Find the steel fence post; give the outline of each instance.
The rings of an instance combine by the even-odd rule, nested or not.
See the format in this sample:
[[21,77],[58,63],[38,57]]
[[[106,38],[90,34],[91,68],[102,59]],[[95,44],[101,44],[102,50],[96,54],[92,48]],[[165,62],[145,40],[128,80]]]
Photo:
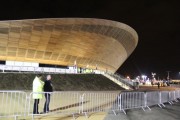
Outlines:
[[168,99],[169,97],[168,102],[168,103],[172,105],[171,98],[171,92],[168,92],[168,97],[169,95]]
[[161,96],[161,92],[159,92],[159,104],[163,103],[162,102],[162,101],[161,98],[162,100]]
[[148,93],[144,92],[144,102],[145,108],[147,105],[147,94]]
[[144,100],[145,104],[144,102],[145,106],[146,107],[150,110],[151,110],[149,106],[147,104],[147,92],[144,92]]

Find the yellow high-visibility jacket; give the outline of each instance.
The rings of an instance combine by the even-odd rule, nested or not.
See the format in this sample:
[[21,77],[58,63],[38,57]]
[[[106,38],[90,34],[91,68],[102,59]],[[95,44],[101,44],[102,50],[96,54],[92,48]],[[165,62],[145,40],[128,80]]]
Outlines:
[[[43,92],[43,90],[44,82],[41,80],[36,76],[33,82],[33,92]],[[44,94],[37,93],[33,93],[33,99],[42,99],[43,95]]]

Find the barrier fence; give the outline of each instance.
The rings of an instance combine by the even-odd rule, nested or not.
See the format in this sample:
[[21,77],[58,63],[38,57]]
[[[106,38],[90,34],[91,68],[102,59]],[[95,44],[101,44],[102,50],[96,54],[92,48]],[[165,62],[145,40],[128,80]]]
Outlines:
[[16,120],[18,116],[25,116],[27,111],[27,94],[25,92],[19,91],[0,91],[0,118],[13,117],[14,117]]
[[129,109],[140,108],[141,108],[145,111],[146,106],[147,108],[146,103],[146,97],[144,92],[124,92],[120,94],[119,99],[119,104],[120,110],[124,112],[126,114],[125,110]]
[[106,112],[110,111],[115,112],[113,111],[118,110],[118,101],[116,100],[118,97],[118,93],[84,93],[81,98],[82,98],[82,100],[81,113],[86,115],[87,118],[89,116],[86,114],[90,113],[101,112]]
[[[74,118],[75,113],[76,114],[79,114],[80,112],[81,101],[80,100],[80,94],[75,92],[52,92],[54,93],[47,92],[43,92],[41,93],[30,93],[30,96],[28,102],[28,116],[40,115],[44,115],[46,114],[50,115],[57,114],[72,114]],[[42,94],[42,99],[40,99],[38,107],[38,113],[33,114],[34,104],[34,102],[33,95],[37,95],[35,94]],[[47,106],[48,102],[50,103],[49,106],[50,109],[48,110]],[[46,101],[47,103],[45,104]],[[47,101],[46,100],[47,97]]]
[[[32,93],[34,92],[29,93],[21,91],[0,91],[0,118],[14,117],[15,120],[19,117],[25,117],[30,116],[33,120],[34,116],[53,115],[62,115],[66,114],[68,115],[72,115],[75,120],[76,115],[85,115],[87,118],[89,113],[104,112],[112,112],[116,115],[120,110],[126,114],[126,110],[130,109],[141,108],[145,111],[147,109],[151,110],[150,106],[158,105],[160,107],[165,107],[164,103],[174,104],[172,103],[177,102],[179,98],[180,100],[180,90],[175,90],[177,91],[164,91],[158,92],[160,91],[148,92],[112,92],[58,92],[54,92],[50,93],[46,92],[38,93]],[[34,102],[33,95],[37,95],[35,94],[40,94],[42,95],[42,99],[40,99],[38,106],[39,114],[33,114]],[[49,111],[45,103],[46,101],[47,103],[46,99],[50,98]]]
[[165,107],[164,103],[168,102],[168,103],[172,104],[170,102],[169,96],[170,98],[169,93],[169,91],[163,91],[159,92],[159,100],[160,98],[159,103],[159,107]]
[[180,91],[176,90],[175,93],[175,98],[178,102],[178,98],[180,98]]

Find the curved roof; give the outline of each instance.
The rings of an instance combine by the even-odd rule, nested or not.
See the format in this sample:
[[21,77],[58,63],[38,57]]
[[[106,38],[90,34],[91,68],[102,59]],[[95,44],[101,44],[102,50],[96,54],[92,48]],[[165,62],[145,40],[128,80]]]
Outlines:
[[83,67],[96,68],[102,70],[109,70],[115,72],[133,51],[137,45],[138,41],[138,36],[135,30],[127,25],[122,23],[109,20],[88,18],[48,18],[46,19],[34,19],[20,20],[0,21],[0,60],[30,61],[33,62],[62,65],[74,65],[75,60],[78,66]]

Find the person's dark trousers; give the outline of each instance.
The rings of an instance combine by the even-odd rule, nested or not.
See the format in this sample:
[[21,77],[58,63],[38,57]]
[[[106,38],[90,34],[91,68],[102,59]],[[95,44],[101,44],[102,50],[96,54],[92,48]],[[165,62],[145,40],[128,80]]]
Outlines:
[[40,99],[34,99],[34,103],[33,114],[39,114],[38,110],[39,100]]
[[44,112],[49,112],[49,108],[50,98],[50,94],[49,93],[45,93],[45,96],[46,100],[44,106]]

